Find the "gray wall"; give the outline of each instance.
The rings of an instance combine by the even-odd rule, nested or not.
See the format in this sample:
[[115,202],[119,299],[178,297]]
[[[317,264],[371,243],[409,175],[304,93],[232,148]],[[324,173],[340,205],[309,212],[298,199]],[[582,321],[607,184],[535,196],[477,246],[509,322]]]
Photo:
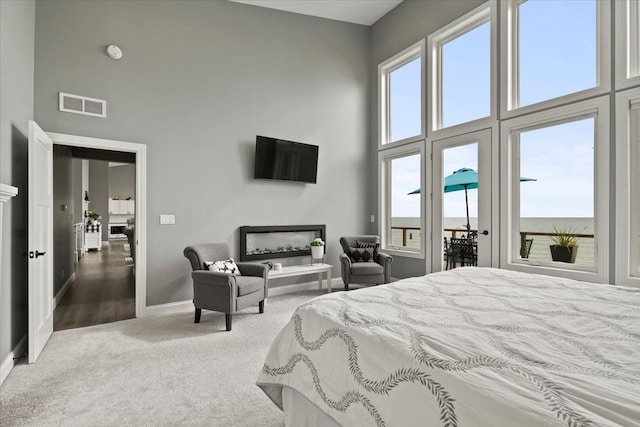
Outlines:
[[[328,236],[327,261],[338,266],[339,236],[366,232],[368,215],[367,197],[371,192],[369,155],[376,142],[369,137],[369,31],[367,27],[223,1],[128,1],[79,2],[75,1],[38,1],[36,10],[35,117],[44,130],[148,144],[148,153],[148,247],[147,306],[192,299],[188,261],[181,256],[184,246],[200,242],[227,241],[237,257],[239,225],[326,224]],[[320,145],[317,185],[253,180],[253,146],[257,134]],[[107,119],[57,112],[57,93],[61,91],[108,100]],[[109,43],[119,44],[125,54],[120,61],[111,60],[104,52]],[[165,213],[176,214],[175,226],[159,226],[158,216]],[[339,266],[333,276],[339,278]]]
[[102,241],[108,241],[108,228],[109,216],[108,209],[109,187],[109,167],[107,161],[101,161],[91,160],[89,163],[89,200],[90,198],[89,210],[96,212],[101,216],[100,222],[102,225],[101,229]]
[[122,199],[129,197],[135,199],[135,164],[130,164],[128,165],[114,166],[109,168],[109,196],[116,196]]
[[74,174],[73,161],[70,148],[54,145],[53,158],[53,197],[54,255],[53,277],[54,295],[56,295],[73,273],[75,260],[74,251],[75,245],[73,232],[74,212],[73,182]]
[[5,205],[3,216],[2,259],[0,267],[1,280],[0,295],[0,362],[4,360],[27,331],[26,319],[27,315],[27,258],[23,257],[27,250],[27,154],[28,120],[33,119],[34,67],[34,27],[35,3],[29,0],[11,1],[2,0],[0,6],[0,182],[18,187],[20,193]]
[[[485,0],[432,0],[428,1],[405,1],[375,23],[371,28],[371,42],[370,73],[372,77],[370,81],[370,100],[377,100],[378,95],[377,76],[377,68],[379,63],[389,58],[422,39],[426,40],[429,35],[485,2]],[[377,102],[371,102],[369,106],[370,122],[370,132],[372,143],[368,159],[371,173],[369,190],[368,209],[371,213],[377,212],[378,202],[378,190],[377,186],[378,160],[377,146],[379,125],[378,118]],[[394,277],[403,278],[426,274],[425,260],[395,256],[392,266],[392,273]],[[376,215],[376,223],[369,223],[369,232],[378,233],[378,219]],[[429,213],[427,213],[427,221],[431,220]]]

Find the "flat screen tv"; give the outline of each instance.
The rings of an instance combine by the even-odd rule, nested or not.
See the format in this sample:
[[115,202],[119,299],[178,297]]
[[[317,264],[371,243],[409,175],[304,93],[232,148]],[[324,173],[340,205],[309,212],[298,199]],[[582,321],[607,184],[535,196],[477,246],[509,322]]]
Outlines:
[[312,183],[316,183],[317,177],[318,146],[262,136],[256,136],[255,165],[255,179],[271,179]]

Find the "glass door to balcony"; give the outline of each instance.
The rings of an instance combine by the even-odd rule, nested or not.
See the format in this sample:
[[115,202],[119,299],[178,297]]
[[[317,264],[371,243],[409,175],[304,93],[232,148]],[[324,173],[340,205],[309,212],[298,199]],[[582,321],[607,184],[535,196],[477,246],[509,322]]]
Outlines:
[[464,266],[492,266],[492,213],[491,130],[485,130],[435,141],[433,145],[433,167],[432,190],[433,210],[432,271],[439,271]]

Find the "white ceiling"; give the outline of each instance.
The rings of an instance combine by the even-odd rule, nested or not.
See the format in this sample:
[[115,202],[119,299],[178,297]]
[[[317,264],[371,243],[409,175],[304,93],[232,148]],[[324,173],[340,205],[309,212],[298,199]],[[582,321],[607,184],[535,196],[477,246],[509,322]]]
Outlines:
[[230,0],[230,1],[291,12],[336,20],[370,26],[404,0]]

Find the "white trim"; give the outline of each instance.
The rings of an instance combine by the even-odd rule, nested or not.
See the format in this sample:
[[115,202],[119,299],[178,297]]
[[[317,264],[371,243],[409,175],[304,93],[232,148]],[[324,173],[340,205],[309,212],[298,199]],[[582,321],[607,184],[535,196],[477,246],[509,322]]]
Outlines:
[[[503,178],[501,184],[501,216],[502,220],[501,237],[501,268],[533,273],[544,274],[600,283],[609,283],[609,203],[610,197],[609,184],[610,122],[609,96],[602,97],[503,121],[501,125],[501,174]],[[595,244],[594,268],[588,268],[571,265],[560,265],[551,262],[535,265],[528,260],[518,260],[519,234],[518,226],[519,214],[519,186],[512,184],[520,180],[518,154],[511,139],[519,137],[513,130],[529,130],[580,119],[587,115],[595,116],[594,155],[594,232]]]
[[63,298],[66,293],[73,282],[75,281],[76,277],[76,273],[74,272],[68,279],[55,296],[53,302],[53,309],[55,310],[57,306]]
[[[640,122],[636,102],[640,100],[640,88],[636,88],[616,93],[616,171],[615,175],[616,201],[616,214],[615,279],[616,284],[640,287],[640,276],[637,272],[640,268],[640,260],[637,259],[640,236],[631,236],[638,233],[637,214],[640,210],[640,202],[637,191],[639,187],[635,187],[635,200],[632,196],[632,182],[638,175],[640,149],[639,144],[632,145],[632,136],[640,138],[631,131],[632,126],[639,130],[640,123],[635,124],[631,116],[632,109]],[[632,224],[633,218],[636,222],[635,228]],[[635,269],[636,273],[631,272]]]
[[0,366],[0,386],[4,382],[16,364],[16,359],[20,358],[24,354],[27,335],[24,335],[18,342],[11,352],[7,355]]
[[0,183],[0,203],[2,203],[6,202],[17,195],[18,193],[18,189],[19,188],[8,185]]
[[426,213],[431,209],[431,203],[430,198],[425,197],[425,192],[421,191],[420,196],[420,207],[421,245],[420,250],[412,250],[395,248],[387,246],[391,240],[391,206],[390,202],[391,190],[391,186],[390,177],[387,170],[388,166],[388,161],[399,158],[408,157],[414,155],[420,155],[420,189],[426,189],[426,177],[425,144],[423,140],[412,144],[405,144],[401,146],[397,146],[384,150],[378,151],[378,192],[379,196],[378,203],[378,231],[381,241],[381,250],[389,255],[423,259],[425,256],[426,237],[428,232],[426,218]]
[[136,154],[136,175],[135,238],[138,244],[136,251],[135,284],[136,288],[136,317],[143,317],[146,309],[147,279],[147,232],[147,208],[146,204],[147,198],[147,148],[145,144],[103,139],[82,136],[52,133],[47,133],[56,144],[61,145],[128,152]]
[[596,16],[597,23],[596,34],[597,42],[596,65],[596,86],[588,89],[522,107],[514,107],[519,104],[518,85],[518,21],[517,17],[519,4],[524,3],[524,0],[506,0],[501,3],[501,62],[500,115],[501,119],[513,118],[521,115],[576,102],[585,99],[609,93],[611,88],[611,4],[609,0],[598,0]]
[[191,300],[182,301],[162,304],[147,306],[145,312],[145,316],[158,315],[162,315],[180,313],[195,309],[194,308],[193,301]]
[[[426,103],[426,84],[425,73],[426,67],[425,40],[422,39],[390,58],[382,62],[378,66],[378,150],[388,144],[394,144],[410,142],[424,139],[426,135],[425,111]],[[390,73],[417,58],[421,59],[421,115],[421,131],[419,135],[415,135],[398,141],[390,141],[389,107],[389,90],[388,77]]]
[[[497,29],[497,9],[495,0],[489,0],[488,2],[476,8],[437,31],[428,36],[427,60],[429,72],[427,76],[429,97],[427,103],[427,128],[432,138],[436,138],[435,134],[444,129],[453,129],[450,135],[456,135],[488,127],[495,118],[497,110],[497,56],[496,51]],[[490,77],[489,81],[490,89],[490,105],[489,116],[442,128],[442,46],[448,42],[486,23],[490,23]],[[437,138],[445,138],[438,134]]]

